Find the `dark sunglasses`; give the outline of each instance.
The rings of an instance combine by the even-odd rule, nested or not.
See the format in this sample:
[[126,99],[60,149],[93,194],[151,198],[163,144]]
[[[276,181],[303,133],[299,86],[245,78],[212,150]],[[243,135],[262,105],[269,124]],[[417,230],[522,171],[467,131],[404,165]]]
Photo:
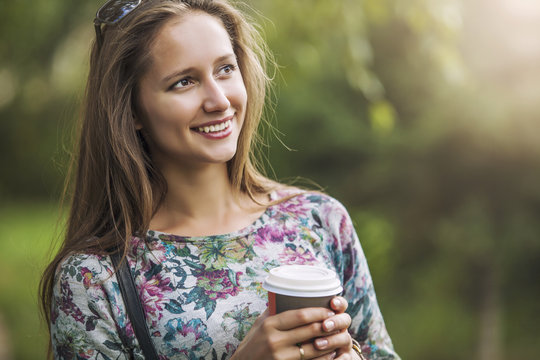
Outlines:
[[101,30],[102,24],[109,25],[115,24],[122,19],[141,4],[142,0],[108,0],[104,5],[100,7],[95,16],[94,23],[96,33],[96,37],[98,44],[98,48],[101,48],[103,41]]

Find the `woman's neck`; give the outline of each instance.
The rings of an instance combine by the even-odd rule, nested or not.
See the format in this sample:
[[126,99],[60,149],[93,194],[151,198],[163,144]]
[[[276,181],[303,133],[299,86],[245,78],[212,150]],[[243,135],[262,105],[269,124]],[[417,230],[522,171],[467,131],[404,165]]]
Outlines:
[[151,229],[179,235],[192,236],[214,235],[226,233],[238,230],[248,225],[256,219],[264,209],[256,204],[246,195],[235,190],[230,183],[227,172],[226,164],[211,164],[201,167],[196,170],[184,171],[177,169],[161,169],[168,185],[168,190],[165,198],[149,225]]

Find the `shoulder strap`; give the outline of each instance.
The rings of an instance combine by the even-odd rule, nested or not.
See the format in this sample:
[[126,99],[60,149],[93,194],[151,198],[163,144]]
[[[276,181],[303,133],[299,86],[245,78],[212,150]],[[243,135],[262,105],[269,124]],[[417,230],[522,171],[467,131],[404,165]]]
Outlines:
[[150,336],[149,330],[146,323],[144,310],[137,292],[132,274],[131,273],[127,259],[125,259],[120,265],[122,253],[120,252],[116,252],[110,256],[117,273],[116,273],[119,286],[123,299],[127,309],[127,313],[132,325],[136,337],[146,360],[159,360]]

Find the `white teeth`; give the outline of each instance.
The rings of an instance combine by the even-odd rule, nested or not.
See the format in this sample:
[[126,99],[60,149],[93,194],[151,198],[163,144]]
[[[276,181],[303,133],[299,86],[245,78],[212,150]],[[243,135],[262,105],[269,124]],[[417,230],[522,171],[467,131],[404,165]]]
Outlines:
[[197,131],[207,133],[212,132],[218,132],[223,130],[231,126],[231,120],[226,120],[228,121],[215,125],[207,126],[203,127],[199,127]]

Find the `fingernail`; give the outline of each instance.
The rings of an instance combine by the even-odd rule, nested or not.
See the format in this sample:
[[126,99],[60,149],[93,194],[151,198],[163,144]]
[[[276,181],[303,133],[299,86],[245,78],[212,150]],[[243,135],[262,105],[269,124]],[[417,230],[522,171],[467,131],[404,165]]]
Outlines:
[[334,298],[332,301],[332,303],[335,307],[340,306],[341,302],[338,298]]
[[329,320],[324,323],[325,330],[328,331],[332,331],[334,329],[335,325],[334,321]]
[[321,349],[321,350],[327,347],[328,343],[328,340],[324,339],[316,339],[315,341],[317,348]]
[[336,355],[336,352],[334,352],[330,354],[330,359],[334,359]]
[[331,317],[335,315],[335,313],[331,311],[329,312],[328,313],[328,317]]

